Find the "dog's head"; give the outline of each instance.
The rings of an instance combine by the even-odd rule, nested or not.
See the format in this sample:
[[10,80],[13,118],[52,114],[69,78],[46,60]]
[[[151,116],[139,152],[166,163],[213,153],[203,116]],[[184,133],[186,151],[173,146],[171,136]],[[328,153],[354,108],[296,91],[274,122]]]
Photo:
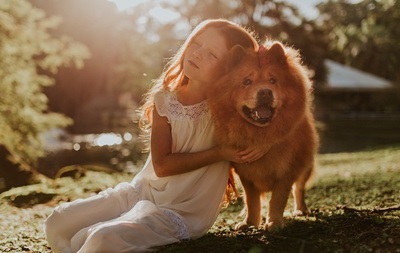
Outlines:
[[[215,96],[222,96],[219,100],[229,101],[225,108],[228,106],[234,107],[235,111],[245,120],[249,123],[258,127],[264,127],[269,125],[277,116],[281,110],[288,110],[292,109],[298,113],[304,111],[309,81],[300,63],[297,51],[284,47],[280,42],[275,42],[266,47],[261,46],[257,52],[245,49],[240,46],[233,47],[227,58],[227,73],[218,83],[216,88],[213,92]],[[287,112],[285,117],[290,117]]]

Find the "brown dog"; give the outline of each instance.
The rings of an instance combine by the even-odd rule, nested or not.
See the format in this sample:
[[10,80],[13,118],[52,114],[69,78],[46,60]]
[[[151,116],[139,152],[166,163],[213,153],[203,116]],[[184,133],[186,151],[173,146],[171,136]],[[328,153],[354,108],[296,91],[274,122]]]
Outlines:
[[272,192],[265,229],[270,230],[283,227],[283,213],[287,203],[288,197],[292,188],[295,201],[294,215],[303,215],[309,213],[305,201],[305,186],[314,168],[314,158],[318,145],[318,138],[311,109],[311,85],[306,68],[302,65],[297,51],[284,46],[276,41],[267,48],[262,45],[258,52],[248,51],[239,46],[235,46],[228,57],[228,67],[227,74],[220,79],[213,87],[209,95],[209,106],[216,128],[216,135],[219,143],[232,146],[241,149],[255,145],[259,146],[267,152],[260,160],[247,164],[232,164],[239,176],[245,192],[245,198],[247,213],[244,221],[235,227],[242,230],[251,225],[258,227],[261,221],[261,195],[265,192]]

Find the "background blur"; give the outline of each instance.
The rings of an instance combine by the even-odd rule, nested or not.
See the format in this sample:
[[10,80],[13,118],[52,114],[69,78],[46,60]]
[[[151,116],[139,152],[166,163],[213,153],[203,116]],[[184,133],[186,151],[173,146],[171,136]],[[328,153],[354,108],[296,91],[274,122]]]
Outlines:
[[226,18],[249,28],[258,33],[260,44],[267,38],[279,40],[300,50],[305,64],[314,72],[315,113],[322,141],[320,153],[365,149],[380,145],[400,143],[400,29],[400,1],[386,0],[347,1],[343,0],[312,1],[232,0],[129,0],[67,0],[0,0],[0,192],[14,186],[25,184],[37,175],[56,177],[69,170],[69,165],[98,164],[114,170],[136,170],[141,167],[147,155],[142,153],[135,112],[154,78],[161,74],[163,67],[198,23],[208,18]]

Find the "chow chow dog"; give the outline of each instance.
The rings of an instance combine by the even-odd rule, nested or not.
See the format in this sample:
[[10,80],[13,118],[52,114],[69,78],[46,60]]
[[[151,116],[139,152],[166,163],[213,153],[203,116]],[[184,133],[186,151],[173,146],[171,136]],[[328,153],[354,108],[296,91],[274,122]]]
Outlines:
[[275,230],[283,227],[283,215],[291,190],[295,199],[294,215],[304,215],[309,212],[305,200],[305,187],[314,169],[314,159],[318,146],[318,138],[312,113],[312,87],[307,68],[302,64],[298,51],[275,41],[267,41],[257,52],[236,46],[230,51],[227,62],[227,73],[214,85],[209,94],[209,107],[215,126],[217,140],[220,144],[232,146],[239,149],[244,149],[250,146],[258,146],[267,153],[258,160],[251,163],[232,164],[239,177],[245,192],[246,216],[243,222],[237,224],[236,229],[245,229],[249,226],[259,227],[261,222],[261,198],[263,193],[271,192],[268,214],[266,219],[265,230]]

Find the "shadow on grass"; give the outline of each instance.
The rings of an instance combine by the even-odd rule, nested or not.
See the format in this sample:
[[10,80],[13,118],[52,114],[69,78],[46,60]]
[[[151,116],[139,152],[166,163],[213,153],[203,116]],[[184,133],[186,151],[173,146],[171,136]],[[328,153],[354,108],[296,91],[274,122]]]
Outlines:
[[[308,191],[307,200],[311,208],[311,214],[306,217],[286,217],[286,225],[282,230],[273,233],[257,229],[244,232],[238,232],[233,229],[235,223],[240,220],[237,216],[243,204],[240,202],[224,210],[212,230],[206,235],[198,240],[188,241],[158,248],[157,252],[167,253],[172,252],[176,253],[191,252],[230,252],[234,253],[241,252],[251,253],[274,252],[280,253],[285,252],[302,252],[306,253],[337,252],[400,252],[400,209],[398,191],[400,184],[398,169],[389,169],[385,171],[379,170],[372,173],[356,174],[354,176],[341,178],[333,177],[319,181]],[[289,198],[288,210],[293,200]]]
[[285,228],[278,232],[273,233],[262,230],[255,229],[245,232],[240,232],[229,229],[222,230],[216,233],[210,233],[197,240],[188,241],[158,248],[156,252],[160,252],[167,253],[172,252],[176,253],[191,252],[230,252],[234,253],[241,252],[257,253],[266,252],[350,252],[398,252],[400,244],[400,220],[397,218],[399,213],[397,209],[397,215],[392,211],[372,215],[368,210],[360,210],[356,211],[348,209],[338,209],[337,213],[327,215],[319,213],[314,213],[308,217],[298,219],[296,218],[288,220]]
[[40,204],[47,203],[53,199],[57,194],[46,193],[40,192],[32,192],[25,195],[14,195],[5,197],[5,198],[10,204],[10,205],[14,206],[18,208],[30,208],[34,206],[35,205]]

